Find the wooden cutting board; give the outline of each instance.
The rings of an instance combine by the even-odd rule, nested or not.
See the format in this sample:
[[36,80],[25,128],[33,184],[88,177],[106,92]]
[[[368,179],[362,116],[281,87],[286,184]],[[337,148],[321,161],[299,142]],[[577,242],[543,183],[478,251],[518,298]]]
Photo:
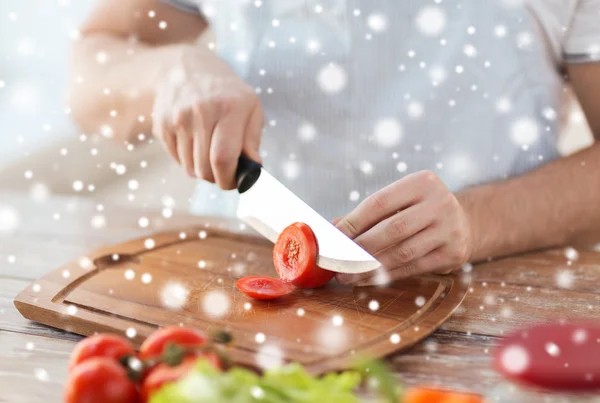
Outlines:
[[236,363],[258,368],[293,361],[299,362],[316,374],[345,368],[352,364],[354,355],[383,356],[406,348],[418,342],[438,328],[460,304],[470,284],[458,275],[420,277],[394,283],[386,288],[342,286],[333,281],[324,288],[312,290],[297,289],[288,296],[269,302],[251,300],[234,288],[236,279],[248,275],[276,275],[272,260],[272,243],[255,236],[208,227],[196,227],[179,232],[162,233],[102,249],[51,272],[22,291],[15,300],[15,305],[24,317],[57,328],[83,335],[99,332],[113,332],[128,335],[137,345],[157,327],[178,324],[195,327],[208,332],[224,328],[230,330],[234,338],[230,353]]

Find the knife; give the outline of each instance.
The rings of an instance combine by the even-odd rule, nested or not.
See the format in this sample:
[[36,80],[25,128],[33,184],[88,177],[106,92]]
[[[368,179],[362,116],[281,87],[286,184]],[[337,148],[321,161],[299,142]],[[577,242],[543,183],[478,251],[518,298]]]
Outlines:
[[314,233],[317,241],[319,254],[317,258],[317,263],[320,267],[334,272],[355,274],[371,271],[381,267],[380,263],[368,253],[329,222],[266,171],[260,164],[243,155],[239,158],[236,173],[237,190],[240,194],[237,211],[237,216],[266,238],[275,243],[280,233],[288,226],[295,222],[302,222],[310,226]]

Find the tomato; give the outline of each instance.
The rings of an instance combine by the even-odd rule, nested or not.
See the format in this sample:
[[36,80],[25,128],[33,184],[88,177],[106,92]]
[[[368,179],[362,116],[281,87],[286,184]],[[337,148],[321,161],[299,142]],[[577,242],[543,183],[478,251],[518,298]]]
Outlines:
[[281,297],[290,293],[293,291],[293,286],[279,279],[263,276],[248,276],[238,280],[236,283],[237,288],[249,297],[261,300],[269,300]]
[[160,364],[153,368],[143,382],[141,392],[143,402],[147,402],[153,393],[159,389],[165,384],[177,381],[189,373],[193,369],[196,362],[199,358],[207,359],[216,369],[221,370],[223,369],[221,361],[217,355],[213,353],[206,353],[201,355],[195,354],[187,357],[177,366],[171,367],[164,363]]
[[431,389],[419,387],[407,389],[401,400],[402,403],[483,403],[483,397],[474,394],[457,392],[444,390]]
[[87,338],[79,342],[75,347],[72,352],[69,364],[69,370],[71,370],[79,364],[91,358],[98,357],[106,357],[118,361],[121,357],[136,354],[133,347],[125,338],[110,334],[99,334]]
[[89,359],[73,368],[70,373],[67,381],[64,395],[65,399],[65,403],[137,403],[139,400],[139,394],[135,384],[129,379],[125,370],[118,362],[108,357],[95,357]]
[[201,346],[207,342],[207,338],[205,334],[199,330],[174,326],[170,326],[158,330],[151,334],[142,344],[140,348],[140,359],[145,360],[151,358],[155,358],[161,355],[167,344],[171,343],[176,344],[181,347],[197,347]]
[[273,253],[273,258],[275,267],[279,276],[283,281],[288,282],[300,288],[316,288],[324,285],[333,278],[335,273],[321,268],[317,266],[316,261],[318,254],[318,247],[315,235],[309,226],[303,223],[294,223],[283,230],[276,242]]

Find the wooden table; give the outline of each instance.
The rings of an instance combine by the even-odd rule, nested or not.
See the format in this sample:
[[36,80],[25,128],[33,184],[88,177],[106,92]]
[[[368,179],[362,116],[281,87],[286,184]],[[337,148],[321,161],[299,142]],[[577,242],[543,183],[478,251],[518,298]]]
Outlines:
[[[38,203],[23,194],[0,194],[0,218],[8,205],[17,213],[19,224],[14,233],[0,232],[0,402],[30,403],[43,402],[60,402],[69,354],[79,336],[24,320],[13,306],[13,297],[33,280],[49,271],[81,256],[91,250],[163,229],[187,226],[193,219],[184,212],[176,212],[172,218],[164,219],[160,213],[112,205],[101,205],[88,199],[53,197]],[[472,287],[461,308],[442,328],[424,342],[405,352],[389,358],[391,366],[405,384],[432,384],[485,393],[498,383],[498,376],[491,367],[491,352],[503,334],[517,327],[537,322],[552,322],[564,319],[600,320],[600,253],[590,250],[578,250],[578,258],[570,262],[564,248],[508,258],[474,267]],[[151,226],[143,229],[138,226],[140,216],[149,217]]]

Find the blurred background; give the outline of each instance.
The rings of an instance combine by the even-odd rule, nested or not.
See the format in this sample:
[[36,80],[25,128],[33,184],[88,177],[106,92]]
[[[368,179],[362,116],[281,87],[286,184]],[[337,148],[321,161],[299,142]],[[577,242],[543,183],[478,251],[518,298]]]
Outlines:
[[[71,79],[68,68],[69,43],[78,39],[78,27],[96,0],[32,0],[10,1],[0,1],[0,54],[2,58],[0,65],[0,192],[27,192],[37,201],[42,201],[54,194],[84,196],[145,209],[157,209],[163,207],[186,210],[195,182],[186,176],[166,155],[157,144],[145,145],[136,148],[81,132],[71,121],[66,96],[67,80]],[[590,143],[591,138],[582,114],[575,104],[569,116],[569,126],[561,139],[560,148],[566,155]]]

